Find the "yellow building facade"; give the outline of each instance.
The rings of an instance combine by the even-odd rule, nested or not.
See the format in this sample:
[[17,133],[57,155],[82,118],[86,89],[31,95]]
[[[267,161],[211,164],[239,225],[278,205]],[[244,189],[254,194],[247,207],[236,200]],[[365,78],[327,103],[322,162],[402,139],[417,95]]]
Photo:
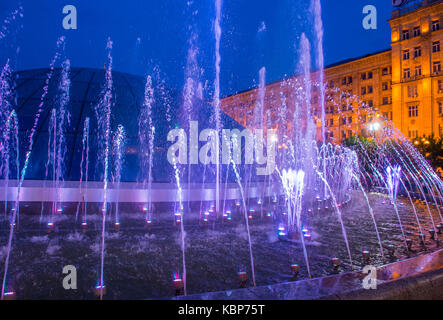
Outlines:
[[[326,88],[325,101],[325,134],[329,142],[339,143],[345,138],[357,134],[366,136],[389,121],[407,137],[411,139],[424,135],[434,135],[443,137],[443,76],[441,67],[442,59],[441,45],[443,45],[443,25],[440,25],[443,11],[443,0],[424,0],[393,12],[392,17],[389,22],[391,26],[391,49],[335,64],[325,68],[324,75]],[[273,128],[281,126],[282,119],[286,119],[288,128],[294,127],[293,113],[303,108],[304,101],[310,100],[309,106],[317,127],[317,137],[321,138],[321,100],[318,82],[319,76],[318,72],[312,72],[311,79],[314,84],[310,95],[303,94],[304,77],[299,75],[244,92],[221,100],[221,109],[246,127],[253,126],[258,104],[263,106],[264,125]],[[286,114],[281,115],[282,103]]]

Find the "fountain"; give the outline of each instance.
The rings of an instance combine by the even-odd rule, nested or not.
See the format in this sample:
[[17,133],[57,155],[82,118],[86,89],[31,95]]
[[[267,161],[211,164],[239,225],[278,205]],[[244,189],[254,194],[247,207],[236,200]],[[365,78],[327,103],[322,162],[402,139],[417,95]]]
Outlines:
[[[58,39],[56,52],[38,92],[40,96],[30,115],[26,102],[20,107],[16,101],[27,101],[23,88],[39,78],[11,70],[9,59],[0,73],[0,136],[3,220],[0,225],[0,258],[5,261],[0,267],[3,277],[1,299],[47,298],[49,291],[59,298],[67,296],[63,289],[49,289],[46,281],[57,274],[60,260],[78,261],[86,275],[78,284],[77,298],[118,299],[180,297],[250,287],[246,292],[293,282],[299,283],[352,273],[370,264],[383,268],[387,262],[402,262],[438,252],[442,233],[443,182],[410,142],[387,120],[383,129],[370,139],[352,138],[339,145],[328,142],[325,127],[326,97],[332,92],[344,94],[324,84],[323,31],[320,0],[312,0],[306,17],[312,21],[313,33],[305,30],[297,41],[296,77],[286,79],[281,86],[267,87],[266,82],[272,68],[260,65],[257,88],[249,101],[251,107],[240,124],[222,111],[222,0],[214,0],[213,34],[215,39],[213,73],[203,68],[198,25],[194,19],[189,29],[182,88],[172,89],[157,66],[150,66],[142,78],[114,71],[113,42],[108,37],[106,47],[107,61],[103,70],[74,69],[64,54],[65,37]],[[320,115],[311,108],[312,91],[320,91]],[[71,107],[81,90],[85,90],[80,112]],[[0,41],[7,39],[9,29],[1,28]],[[357,95],[348,98],[369,110]],[[272,159],[272,145],[276,150],[274,166],[266,166]],[[311,62],[316,64],[318,73],[312,78]],[[22,15],[19,9],[8,21]],[[34,118],[29,129],[25,119]],[[341,99],[333,104],[340,108]],[[30,142],[23,147],[23,138]],[[190,0],[187,11],[194,5]]]

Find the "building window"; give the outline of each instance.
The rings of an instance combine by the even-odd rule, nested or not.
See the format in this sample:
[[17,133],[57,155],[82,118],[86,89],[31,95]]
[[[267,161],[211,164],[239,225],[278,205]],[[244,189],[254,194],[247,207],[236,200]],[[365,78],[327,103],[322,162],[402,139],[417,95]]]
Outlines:
[[409,30],[403,30],[402,33],[402,40],[408,40],[410,37]]
[[361,90],[361,94],[364,95],[365,95],[367,91],[366,92],[366,87],[362,87]]
[[334,123],[334,119],[330,119],[330,127],[333,127]]
[[341,119],[341,123],[342,125],[346,125],[346,118],[344,117],[342,118]]
[[415,69],[415,76],[417,76],[417,77],[422,75],[422,70],[421,66],[416,66]]
[[409,118],[418,117],[418,105],[413,105],[408,107],[409,109]]
[[418,27],[414,27],[413,32],[413,36],[416,37],[420,36],[421,34],[421,33],[419,25]]
[[408,133],[410,139],[413,139],[418,138],[418,131],[416,130],[409,130]]
[[434,31],[434,32],[439,30],[440,29],[440,25],[439,20],[435,20],[433,21],[432,22],[432,31]]
[[403,60],[409,60],[410,55],[409,54],[409,50],[404,50],[403,53]]
[[436,41],[432,43],[432,51],[433,53],[440,52],[440,41]]
[[385,76],[389,74],[388,68],[383,68],[382,71],[382,75]]
[[368,72],[368,79],[372,79],[373,77],[373,73],[372,72]]
[[443,92],[443,80],[438,80],[438,89],[439,93]]
[[353,122],[352,117],[351,115],[349,118],[348,116],[348,123],[351,124],[352,124],[352,120]]
[[403,76],[404,79],[409,79],[410,77],[410,70],[411,69],[408,68],[404,69]]
[[362,73],[361,76],[361,80],[366,80],[366,73]]
[[386,91],[389,90],[389,86],[388,82],[383,82],[382,85],[382,91]]
[[347,83],[347,79],[345,76],[342,80],[342,85],[346,85]]
[[369,100],[368,103],[368,105],[371,109],[373,106],[373,100]]
[[436,74],[441,72],[441,65],[440,61],[437,61],[433,63],[433,73],[435,73]]
[[408,97],[417,97],[418,95],[417,86],[415,85],[410,85],[412,86],[408,86]]
[[440,116],[443,116],[443,102],[439,102],[438,105],[438,111]]
[[369,93],[367,94],[372,94],[373,92],[373,87],[372,86],[368,86],[367,92]]
[[353,82],[353,77],[351,76],[349,77],[348,78],[348,84],[352,84]]
[[361,122],[364,123],[366,123],[366,115],[363,115],[361,118]]
[[388,105],[389,103],[389,97],[383,97],[383,105]]
[[417,58],[421,56],[421,47],[415,47],[414,50],[414,58]]

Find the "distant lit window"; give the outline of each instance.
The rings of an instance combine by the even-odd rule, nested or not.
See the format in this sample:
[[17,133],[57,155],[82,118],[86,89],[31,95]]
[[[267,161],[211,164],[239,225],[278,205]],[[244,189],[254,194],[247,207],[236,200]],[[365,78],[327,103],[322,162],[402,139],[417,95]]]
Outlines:
[[439,20],[435,20],[433,21],[432,22],[432,31],[438,31],[440,28],[440,24]]
[[419,25],[418,27],[414,27],[413,32],[413,36],[416,37],[420,36],[421,34],[421,33]]
[[408,133],[410,139],[414,139],[418,137],[418,131],[416,130],[409,130]]
[[405,79],[409,79],[410,77],[410,70],[411,69],[407,68],[405,70],[404,68],[403,74],[403,78]]
[[421,76],[422,74],[422,70],[421,66],[416,66],[415,69],[415,76]]
[[367,93],[366,87],[362,87],[361,90],[361,94],[364,95]]
[[417,86],[415,85],[410,85],[412,86],[408,86],[408,97],[417,97],[418,95]]
[[410,56],[409,54],[409,50],[404,50],[403,53],[403,60],[409,60]]
[[421,47],[415,47],[414,50],[414,58],[416,58],[420,57],[422,53],[421,52]]
[[440,61],[437,61],[433,63],[433,73],[440,73],[441,71],[441,65]]
[[403,30],[402,33],[402,40],[407,40],[411,37],[410,36],[409,30]]
[[408,107],[409,109],[409,116],[410,118],[417,117],[418,117],[418,105],[412,105]]

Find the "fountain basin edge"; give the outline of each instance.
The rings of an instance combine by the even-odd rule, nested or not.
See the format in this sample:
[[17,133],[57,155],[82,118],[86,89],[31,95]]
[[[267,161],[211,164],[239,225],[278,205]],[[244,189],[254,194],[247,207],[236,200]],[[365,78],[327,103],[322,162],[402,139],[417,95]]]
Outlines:
[[363,279],[368,276],[362,270],[325,277],[278,284],[219,292],[214,292],[175,297],[173,300],[300,300],[381,300],[408,299],[428,299],[443,300],[443,249],[437,251],[390,264],[377,268],[377,289],[363,289]]

